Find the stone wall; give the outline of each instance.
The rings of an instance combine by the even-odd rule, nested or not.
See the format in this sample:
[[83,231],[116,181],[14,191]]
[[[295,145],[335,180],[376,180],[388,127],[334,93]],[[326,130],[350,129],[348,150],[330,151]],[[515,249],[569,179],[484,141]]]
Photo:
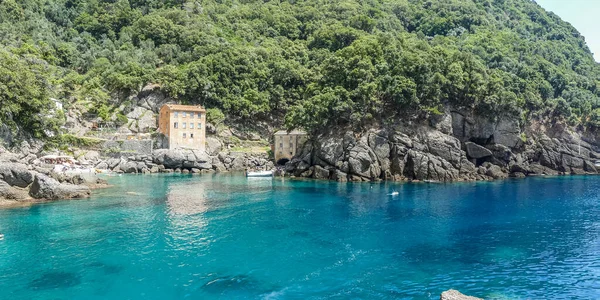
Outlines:
[[153,149],[153,140],[131,140],[111,141],[113,140],[104,142],[102,149],[105,155],[110,156],[122,156],[137,155],[152,155]]

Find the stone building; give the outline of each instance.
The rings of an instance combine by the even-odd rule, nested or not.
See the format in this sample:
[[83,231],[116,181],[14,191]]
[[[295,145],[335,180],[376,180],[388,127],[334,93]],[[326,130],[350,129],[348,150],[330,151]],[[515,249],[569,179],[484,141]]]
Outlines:
[[284,130],[279,130],[274,135],[274,144],[272,145],[272,149],[275,158],[275,162],[280,165],[283,165],[298,153],[307,139],[307,135],[306,132],[299,130],[295,130],[288,132]]
[[200,105],[194,106],[188,105],[166,104],[161,107],[159,114],[159,131],[166,137],[169,149],[194,149],[205,150],[205,144],[206,110]]

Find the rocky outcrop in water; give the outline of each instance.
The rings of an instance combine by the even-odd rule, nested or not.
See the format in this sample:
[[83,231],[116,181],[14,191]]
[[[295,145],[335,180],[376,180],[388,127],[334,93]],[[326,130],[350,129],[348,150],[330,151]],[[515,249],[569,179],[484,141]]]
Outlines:
[[419,127],[409,132],[392,129],[375,129],[362,133],[347,131],[343,133],[337,132],[330,132],[317,137],[312,142],[307,144],[300,155],[295,158],[286,166],[286,170],[296,176],[323,178],[333,178],[337,180],[366,181],[377,179],[391,179],[400,180],[405,179],[447,181],[468,180],[474,180],[475,165],[467,159],[465,152],[461,150],[459,141],[451,136],[427,127]]
[[61,183],[55,179],[42,174],[36,174],[33,182],[29,190],[29,194],[34,198],[39,199],[55,200],[62,199],[85,198],[90,196],[91,192],[90,188],[84,185],[78,185],[66,183]]
[[17,187],[24,188],[30,185],[33,181],[33,175],[26,165],[19,163],[9,162],[0,163],[0,180],[2,180],[11,186],[15,186]]
[[18,201],[23,201],[27,200],[31,198],[29,195],[27,190],[13,186],[12,186],[5,182],[1,180],[0,181],[0,200],[5,199],[3,200]]
[[480,298],[465,295],[456,290],[450,290],[443,292],[440,297],[440,300],[483,300]]
[[[40,147],[33,146],[26,142],[22,142],[20,146],[13,149],[15,151],[9,151],[0,146],[0,207],[6,206],[25,205],[32,203],[49,200],[80,198],[85,198],[90,196],[90,188],[102,187],[106,186],[106,182],[100,179],[93,174],[73,174],[55,173],[50,165],[44,165],[37,157],[42,155]],[[88,159],[95,160],[100,159],[95,155],[91,154]]]
[[336,129],[314,136],[291,162],[286,165],[287,173],[296,176],[343,181],[397,180],[438,181],[442,182],[501,179],[509,177],[522,177],[534,175],[577,174],[596,174],[595,160],[600,157],[600,148],[593,134],[583,135],[560,123],[535,123],[521,130],[518,120],[502,117],[495,121],[456,112],[449,113],[418,123],[384,126],[362,131]]

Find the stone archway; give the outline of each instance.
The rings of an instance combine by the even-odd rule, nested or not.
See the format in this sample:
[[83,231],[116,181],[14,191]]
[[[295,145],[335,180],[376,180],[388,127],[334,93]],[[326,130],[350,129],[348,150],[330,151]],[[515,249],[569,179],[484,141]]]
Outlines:
[[276,163],[277,165],[282,166],[286,164],[286,163],[290,161],[288,158],[283,158],[279,159]]

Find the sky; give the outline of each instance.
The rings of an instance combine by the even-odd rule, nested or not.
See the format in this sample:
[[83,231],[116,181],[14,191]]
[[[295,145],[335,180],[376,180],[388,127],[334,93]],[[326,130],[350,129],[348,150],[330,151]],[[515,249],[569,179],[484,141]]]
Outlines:
[[545,9],[553,12],[564,20],[574,26],[585,38],[587,44],[594,56],[596,61],[600,62],[600,27],[598,24],[600,13],[600,0],[534,0]]

